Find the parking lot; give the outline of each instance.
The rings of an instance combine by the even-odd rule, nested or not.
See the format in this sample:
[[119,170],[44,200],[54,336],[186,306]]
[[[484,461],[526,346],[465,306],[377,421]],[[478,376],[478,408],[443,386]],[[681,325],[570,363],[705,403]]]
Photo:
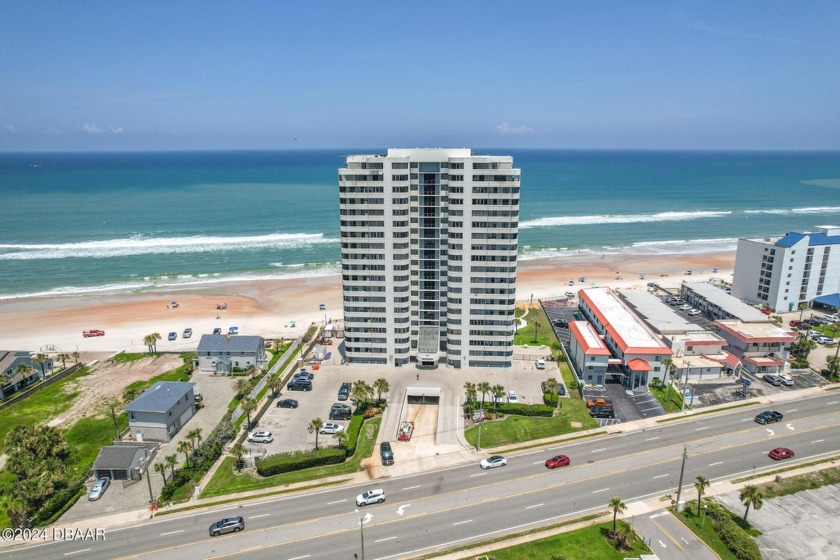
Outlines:
[[[840,554],[840,534],[837,530],[837,519],[840,514],[840,486],[831,485],[773,499],[765,499],[761,510],[751,510],[748,517],[749,522],[763,533],[756,538],[763,559],[771,560],[791,560],[811,558],[837,558]],[[729,510],[742,514],[745,508],[739,501],[737,491],[717,497]]]

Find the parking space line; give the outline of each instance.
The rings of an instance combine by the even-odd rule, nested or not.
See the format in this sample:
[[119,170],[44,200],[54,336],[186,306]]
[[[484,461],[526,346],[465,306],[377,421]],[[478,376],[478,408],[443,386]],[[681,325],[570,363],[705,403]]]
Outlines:
[[479,473],[470,475],[471,479],[473,477],[482,476],[487,474],[487,472],[481,472],[483,473]]
[[69,552],[64,554],[64,556],[69,556],[81,553],[86,552],[91,550],[91,548],[87,548],[89,549],[85,549],[76,551]]
[[790,413],[798,411],[798,409],[791,409],[784,412],[789,413]]
[[700,427],[695,429],[695,431],[699,431],[709,429],[709,426],[703,426],[705,427]]
[[825,441],[824,439],[821,439],[813,441],[810,443],[820,443]]
[[840,401],[833,401],[831,402],[825,403],[828,405],[838,404],[838,402],[840,402]]
[[591,453],[595,453],[605,451],[608,449],[606,448],[599,448],[601,449],[592,450]]

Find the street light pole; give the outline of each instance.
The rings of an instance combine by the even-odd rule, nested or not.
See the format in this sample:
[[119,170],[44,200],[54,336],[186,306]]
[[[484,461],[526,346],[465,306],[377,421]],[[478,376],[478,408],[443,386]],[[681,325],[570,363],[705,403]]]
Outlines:
[[145,470],[146,470],[146,476],[147,480],[150,499],[150,504],[154,504],[154,498],[151,483],[151,475],[149,471],[148,464]]
[[360,515],[358,509],[355,509],[356,514],[359,521],[360,530],[361,552],[361,560],[365,560],[364,541],[364,535],[363,530],[364,520]]
[[476,449],[479,451],[481,450],[480,444],[481,432],[481,426],[484,414],[484,413],[483,409],[480,409],[481,414],[480,414],[478,426],[478,433]]
[[687,455],[687,448],[688,447],[684,446],[684,450],[681,468],[679,480],[679,484],[677,492],[677,507],[679,512],[679,505],[680,501],[683,482],[684,472]]

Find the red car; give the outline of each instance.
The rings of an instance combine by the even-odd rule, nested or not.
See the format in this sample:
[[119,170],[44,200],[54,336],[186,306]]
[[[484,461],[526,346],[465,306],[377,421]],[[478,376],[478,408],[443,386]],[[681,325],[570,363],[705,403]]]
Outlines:
[[570,460],[568,456],[563,455],[559,455],[546,460],[545,465],[547,468],[552,469],[570,465]]
[[804,323],[800,320],[792,320],[789,322],[789,326],[794,327],[798,327]]
[[766,308],[762,308],[761,310],[760,308],[760,312],[768,316],[769,316],[773,313],[772,312],[770,309]]
[[769,452],[769,458],[776,460],[781,460],[794,457],[794,451],[787,448],[780,447],[774,449]]
[[94,329],[89,329],[91,330],[87,330],[83,331],[83,337],[95,337],[102,336],[106,335],[104,330]]

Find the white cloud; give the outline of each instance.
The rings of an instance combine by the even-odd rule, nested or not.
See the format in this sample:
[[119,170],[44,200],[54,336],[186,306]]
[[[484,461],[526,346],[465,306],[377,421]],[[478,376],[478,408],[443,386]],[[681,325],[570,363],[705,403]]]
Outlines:
[[7,123],[6,128],[8,131],[13,133],[16,132],[16,127],[15,129],[14,125],[8,124]]
[[87,123],[83,125],[83,129],[89,134],[99,134],[102,132],[101,128],[97,125],[93,123]]
[[510,126],[507,122],[503,122],[496,127],[497,132],[504,135],[516,135],[531,134],[535,132],[535,130],[523,124],[515,127]]
[[112,133],[116,134],[120,134],[123,133],[124,130],[122,126],[118,126],[114,127],[112,125],[111,129]]

